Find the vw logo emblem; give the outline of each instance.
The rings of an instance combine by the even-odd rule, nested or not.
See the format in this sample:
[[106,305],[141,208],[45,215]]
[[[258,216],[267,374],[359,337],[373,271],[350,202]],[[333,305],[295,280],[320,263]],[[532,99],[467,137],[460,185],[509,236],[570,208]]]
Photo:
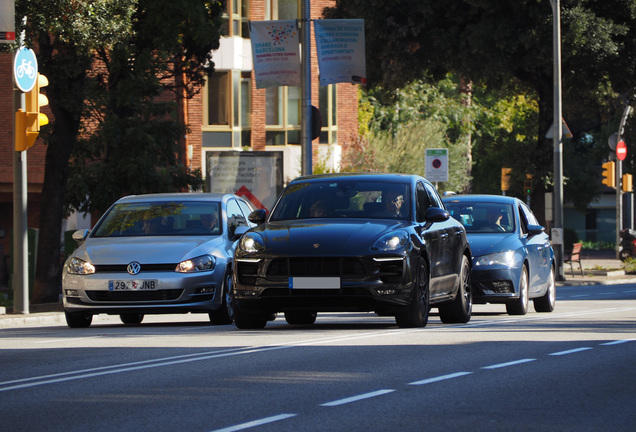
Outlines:
[[135,275],[139,273],[141,269],[141,267],[140,263],[136,262],[131,262],[127,267],[127,272],[131,275]]

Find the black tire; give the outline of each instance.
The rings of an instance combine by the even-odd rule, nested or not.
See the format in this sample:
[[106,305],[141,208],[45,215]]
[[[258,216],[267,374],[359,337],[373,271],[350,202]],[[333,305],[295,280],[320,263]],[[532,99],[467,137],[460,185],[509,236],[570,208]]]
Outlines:
[[222,291],[222,303],[218,310],[209,313],[209,317],[212,325],[227,325],[232,323],[234,312],[233,306],[232,277],[231,270],[228,270]]
[[317,312],[311,311],[288,311],[284,313],[286,322],[291,325],[311,325],[315,323],[317,316]]
[[144,316],[144,314],[136,313],[126,313],[124,314],[120,314],[120,320],[125,324],[132,325],[136,325],[140,324],[143,320]]
[[463,254],[461,264],[460,277],[458,291],[454,300],[439,306],[440,320],[444,323],[466,323],[470,321],[472,314],[472,294],[471,271],[470,263],[467,257]]
[[555,309],[556,295],[556,291],[554,269],[552,266],[550,273],[548,283],[548,287],[545,294],[541,297],[533,299],[534,308],[536,312],[545,313],[551,312]]
[[75,313],[70,313],[65,311],[65,315],[67,324],[70,328],[88,328],[91,324],[93,315],[88,313],[83,312]]
[[396,324],[401,328],[408,328],[423,327],[427,325],[430,309],[430,289],[428,267],[426,261],[422,258],[419,262],[416,277],[416,281],[414,285],[411,304],[395,315]]
[[239,308],[235,308],[234,315],[234,320],[235,326],[239,329],[262,329],[266,326],[268,319],[269,314],[261,313],[251,313],[243,311]]
[[522,270],[521,276],[519,284],[519,298],[513,301],[506,304],[506,310],[509,315],[526,315],[528,308],[528,290],[529,280],[528,271],[526,266],[524,263]]

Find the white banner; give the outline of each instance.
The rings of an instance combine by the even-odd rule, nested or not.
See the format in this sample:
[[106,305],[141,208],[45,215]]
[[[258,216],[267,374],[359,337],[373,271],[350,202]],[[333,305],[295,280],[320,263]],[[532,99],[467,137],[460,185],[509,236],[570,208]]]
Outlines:
[[299,34],[296,20],[281,20],[277,21],[264,21],[250,22],[250,35],[252,47],[254,73],[257,89],[280,86],[301,86],[301,71],[299,47]]
[[363,19],[339,20],[315,20],[314,25],[320,75],[320,85],[324,86],[332,83],[345,82],[360,84],[366,84],[365,40],[364,23]]

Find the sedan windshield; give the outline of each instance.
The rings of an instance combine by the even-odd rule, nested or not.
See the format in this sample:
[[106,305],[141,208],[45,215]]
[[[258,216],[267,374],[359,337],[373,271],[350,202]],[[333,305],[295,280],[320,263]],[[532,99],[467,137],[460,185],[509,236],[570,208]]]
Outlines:
[[332,181],[327,180],[319,182],[294,183],[288,187],[274,209],[270,221],[283,220],[308,219],[319,218],[333,218],[398,219],[405,220],[409,219],[410,199],[410,188],[408,184],[371,181]]
[[503,203],[481,202],[468,202],[456,201],[448,202],[448,200],[445,204],[452,217],[462,223],[466,229],[466,233],[509,233],[514,232],[515,228],[514,210],[512,205]]
[[92,237],[152,236],[217,235],[221,233],[219,202],[182,201],[180,202],[155,202],[123,203],[114,205],[93,231]]

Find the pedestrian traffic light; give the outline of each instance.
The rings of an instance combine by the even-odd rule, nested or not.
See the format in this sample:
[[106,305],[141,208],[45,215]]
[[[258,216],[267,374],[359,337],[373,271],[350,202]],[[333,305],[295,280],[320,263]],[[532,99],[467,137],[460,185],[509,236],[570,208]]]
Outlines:
[[532,193],[532,179],[533,175],[531,174],[526,174],[526,179],[524,183],[524,190],[526,195],[530,196]]
[[630,174],[623,174],[622,179],[622,191],[625,192],[631,192],[633,191],[632,182],[632,175]]
[[603,178],[602,183],[609,187],[614,188],[616,187],[615,180],[615,162],[610,161],[602,164],[603,170],[603,174],[602,172]]
[[501,169],[501,190],[504,191],[508,191],[510,186],[509,187],[510,175],[513,169],[509,168],[503,167]]

